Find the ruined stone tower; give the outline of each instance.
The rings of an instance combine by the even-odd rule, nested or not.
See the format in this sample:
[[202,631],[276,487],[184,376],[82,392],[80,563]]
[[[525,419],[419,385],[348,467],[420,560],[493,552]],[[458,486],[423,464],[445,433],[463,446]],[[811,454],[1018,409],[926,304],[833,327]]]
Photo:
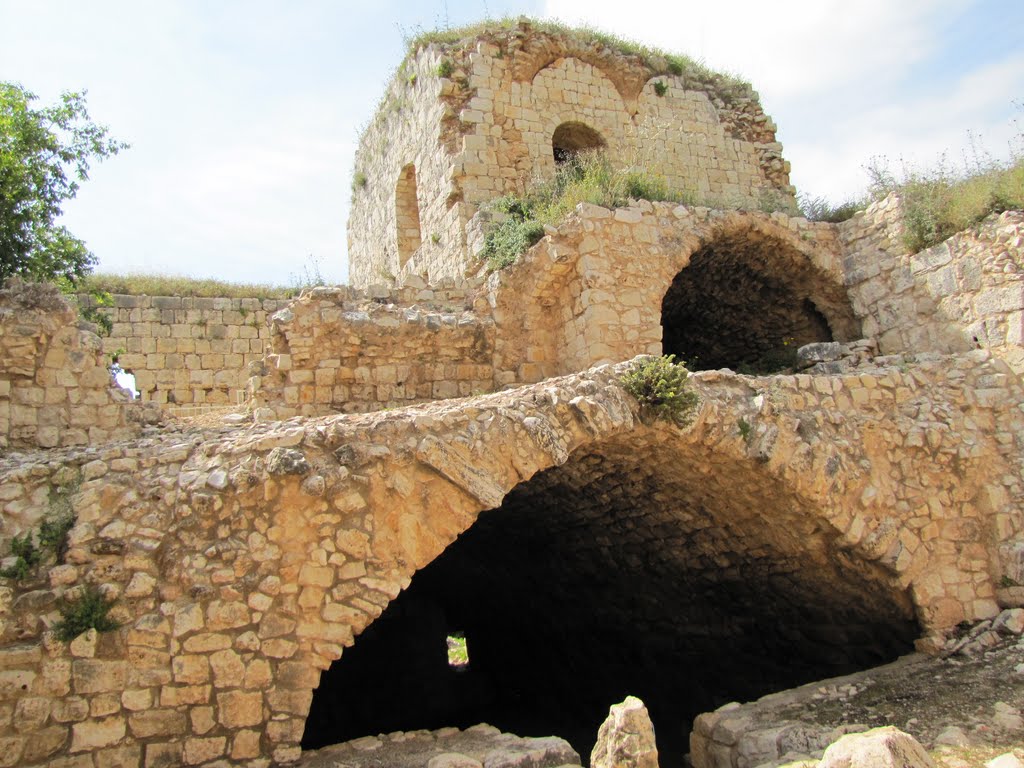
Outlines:
[[757,94],[745,83],[708,71],[684,58],[631,54],[585,34],[537,30],[524,20],[513,27],[494,25],[473,37],[414,48],[389,84],[376,115],[362,136],[357,154],[348,235],[351,284],[365,286],[415,274],[434,282],[445,277],[460,277],[475,266],[476,233],[470,223],[482,204],[506,194],[521,192],[527,184],[553,175],[555,164],[584,149],[602,149],[616,165],[656,167],[673,188],[688,190],[723,207],[794,199],[773,123],[761,110]]

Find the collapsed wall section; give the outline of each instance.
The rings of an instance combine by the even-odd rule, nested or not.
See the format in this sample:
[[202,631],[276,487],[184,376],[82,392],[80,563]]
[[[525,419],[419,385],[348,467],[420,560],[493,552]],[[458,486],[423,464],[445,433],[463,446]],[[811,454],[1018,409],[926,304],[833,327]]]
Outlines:
[[49,448],[97,443],[132,434],[126,423],[127,393],[113,385],[107,358],[95,333],[79,328],[77,312],[66,303],[56,288],[47,284],[15,284],[0,292],[0,448]]

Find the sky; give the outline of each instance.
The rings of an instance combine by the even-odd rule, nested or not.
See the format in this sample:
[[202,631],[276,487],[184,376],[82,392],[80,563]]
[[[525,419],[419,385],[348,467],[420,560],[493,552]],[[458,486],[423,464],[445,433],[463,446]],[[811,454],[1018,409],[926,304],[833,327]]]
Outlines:
[[347,280],[345,233],[353,161],[360,128],[368,122],[388,79],[403,56],[405,40],[416,31],[522,14],[590,25],[694,58],[751,81],[777,126],[798,192],[838,202],[864,193],[869,179],[864,168],[885,157],[891,168],[932,166],[942,154],[957,168],[983,154],[1006,159],[1024,131],[1024,4],[1016,0],[777,0],[658,1],[654,0],[287,0],[0,0],[0,79],[18,82],[41,97],[38,105],[52,103],[63,90],[87,90],[91,116],[132,147],[93,168],[77,199],[68,202],[62,222],[97,254],[100,271],[159,273],[294,286],[316,271],[333,283]]

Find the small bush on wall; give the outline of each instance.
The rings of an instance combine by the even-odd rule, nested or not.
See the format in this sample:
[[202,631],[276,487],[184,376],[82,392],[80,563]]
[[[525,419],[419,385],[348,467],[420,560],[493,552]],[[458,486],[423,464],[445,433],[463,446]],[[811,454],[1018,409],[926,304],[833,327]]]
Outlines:
[[660,357],[647,357],[634,360],[627,371],[618,379],[623,388],[637,400],[643,408],[657,417],[685,425],[692,419],[700,400],[688,380],[689,373],[683,364],[675,363],[674,354]]

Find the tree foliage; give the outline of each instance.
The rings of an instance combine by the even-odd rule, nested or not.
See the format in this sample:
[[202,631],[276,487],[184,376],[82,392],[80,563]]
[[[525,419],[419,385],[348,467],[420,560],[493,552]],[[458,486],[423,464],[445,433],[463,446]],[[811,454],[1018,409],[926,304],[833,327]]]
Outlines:
[[97,261],[84,242],[56,223],[65,201],[75,197],[81,182],[87,180],[91,162],[116,154],[129,145],[109,137],[107,128],[91,121],[86,107],[85,92],[64,92],[56,105],[39,108],[32,106],[37,96],[17,84],[0,81],[0,286],[15,275],[30,280],[64,279],[75,283],[92,269]]

